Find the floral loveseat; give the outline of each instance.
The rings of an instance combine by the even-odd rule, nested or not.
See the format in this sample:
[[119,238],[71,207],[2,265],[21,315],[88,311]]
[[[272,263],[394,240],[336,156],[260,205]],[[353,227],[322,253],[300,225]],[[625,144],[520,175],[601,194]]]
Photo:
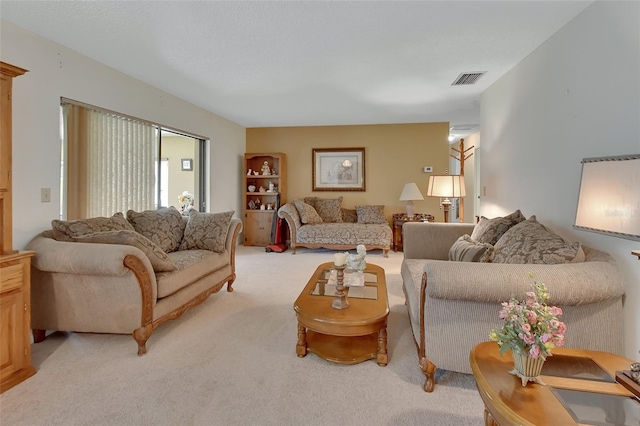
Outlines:
[[217,213],[201,213],[190,209],[188,218],[183,217],[174,207],[142,212],[127,211],[127,220],[121,212],[113,216],[71,221],[52,220],[52,229],[39,234],[29,244],[27,249],[35,251],[32,267],[32,325],[35,342],[43,341],[46,330],[126,334],[131,333],[138,344],[138,355],[146,354],[146,342],[155,328],[167,320],[177,318],[190,308],[202,302],[211,294],[218,291],[226,284],[229,292],[235,279],[235,246],[242,224],[240,220],[232,217],[233,212]]
[[519,210],[511,215],[492,219],[482,218],[478,224],[428,223],[411,222],[403,225],[404,253],[401,272],[411,326],[418,349],[419,366],[426,377],[424,389],[429,392],[434,389],[436,368],[470,374],[469,353],[476,344],[489,340],[489,332],[502,324],[498,316],[502,302],[508,301],[512,295],[521,300],[531,288],[531,273],[536,281],[546,284],[550,294],[549,304],[558,306],[564,311],[561,319],[567,326],[565,346],[620,354],[623,350],[623,308],[624,281],[613,258],[606,253],[564,240],[538,222],[534,215],[526,221]]
[[357,206],[353,209],[346,209],[341,207],[342,197],[331,199],[312,197],[308,197],[301,200],[295,200],[282,206],[278,211],[278,216],[286,220],[290,233],[290,245],[294,255],[297,247],[320,248],[326,248],[334,250],[347,250],[356,248],[360,244],[364,245],[367,250],[382,249],[386,258],[392,242],[392,231],[384,215],[384,206],[378,205]]

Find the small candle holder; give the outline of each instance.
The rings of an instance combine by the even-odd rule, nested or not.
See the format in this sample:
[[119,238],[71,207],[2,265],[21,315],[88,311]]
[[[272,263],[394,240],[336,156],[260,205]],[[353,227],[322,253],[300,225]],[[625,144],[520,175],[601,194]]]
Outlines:
[[332,308],[339,309],[345,309],[349,307],[349,303],[347,299],[347,295],[346,288],[344,285],[344,271],[347,265],[341,265],[339,266],[334,264],[334,268],[337,272],[337,278],[336,295],[332,302]]

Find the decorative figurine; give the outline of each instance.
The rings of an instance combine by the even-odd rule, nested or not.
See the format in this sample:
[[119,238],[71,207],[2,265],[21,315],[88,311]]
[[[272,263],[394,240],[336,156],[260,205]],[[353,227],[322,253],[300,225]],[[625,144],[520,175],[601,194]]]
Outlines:
[[256,209],[256,205],[254,201],[252,199],[248,204],[248,206],[250,210],[254,210]]
[[271,174],[271,170],[269,166],[267,161],[264,161],[263,165],[261,169],[263,177],[264,176],[272,175]]
[[248,188],[249,192],[255,192],[256,188],[256,186],[254,185],[249,185]]
[[255,176],[259,175],[259,171],[255,170],[257,171],[253,171],[253,172]]
[[366,247],[361,244],[356,247],[357,254],[351,254],[347,253],[346,263],[348,268],[359,271],[363,271],[366,267],[366,263],[365,259],[366,253]]
[[248,169],[247,175],[252,175],[252,169]]

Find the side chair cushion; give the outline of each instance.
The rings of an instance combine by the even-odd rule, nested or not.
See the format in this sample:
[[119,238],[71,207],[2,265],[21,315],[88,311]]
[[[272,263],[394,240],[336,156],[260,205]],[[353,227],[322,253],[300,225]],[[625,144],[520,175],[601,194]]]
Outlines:
[[302,224],[313,224],[322,223],[323,221],[314,207],[308,204],[301,200],[298,199],[294,200],[294,204],[299,213]]
[[495,245],[495,252],[493,263],[530,264],[558,264],[583,262],[586,258],[580,242],[571,242],[554,233],[538,222],[535,216],[531,216],[529,219],[516,225],[507,231]]
[[69,221],[55,220],[51,221],[54,239],[60,241],[72,241],[77,237],[94,233],[115,230],[128,230],[133,231],[134,229],[121,212],[117,212],[111,217],[99,217],[84,219],[73,220]]
[[185,227],[185,223],[180,212],[174,206],[153,210],[149,210],[141,212],[136,212],[130,209],[127,213],[127,218],[133,226],[135,230],[152,241],[167,253],[177,250],[181,243]]
[[384,215],[384,205],[356,205],[357,219],[357,223],[364,224],[384,224],[388,223]]
[[141,250],[148,258],[155,272],[164,272],[176,270],[176,265],[172,262],[164,251],[156,244],[147,238],[133,230],[113,230],[111,231],[99,232],[81,236],[74,238],[74,241],[86,243],[112,244],[127,245],[135,247]]
[[189,210],[189,218],[184,231],[184,236],[180,246],[180,250],[187,250],[194,249],[209,250],[218,253],[223,253],[225,250],[225,245],[230,224],[234,211],[230,211],[221,213],[202,213],[195,210]]
[[496,243],[504,233],[512,227],[526,219],[522,214],[520,210],[517,210],[510,215],[503,217],[498,217],[491,219],[482,216],[478,224],[474,228],[472,233],[470,236],[472,239],[481,243],[487,243],[495,246]]
[[493,258],[495,249],[492,245],[485,243],[480,243],[472,239],[469,235],[465,234],[459,238],[451,247],[449,251],[449,261],[475,262],[490,263]]

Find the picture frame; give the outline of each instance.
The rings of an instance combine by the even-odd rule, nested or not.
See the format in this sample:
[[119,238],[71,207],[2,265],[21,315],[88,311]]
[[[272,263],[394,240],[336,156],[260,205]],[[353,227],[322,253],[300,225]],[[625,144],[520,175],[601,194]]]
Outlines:
[[184,171],[193,171],[193,159],[181,159],[181,170]]
[[318,149],[314,148],[312,151],[312,178],[313,182],[312,187],[312,191],[366,191],[365,170],[365,148],[326,148]]

